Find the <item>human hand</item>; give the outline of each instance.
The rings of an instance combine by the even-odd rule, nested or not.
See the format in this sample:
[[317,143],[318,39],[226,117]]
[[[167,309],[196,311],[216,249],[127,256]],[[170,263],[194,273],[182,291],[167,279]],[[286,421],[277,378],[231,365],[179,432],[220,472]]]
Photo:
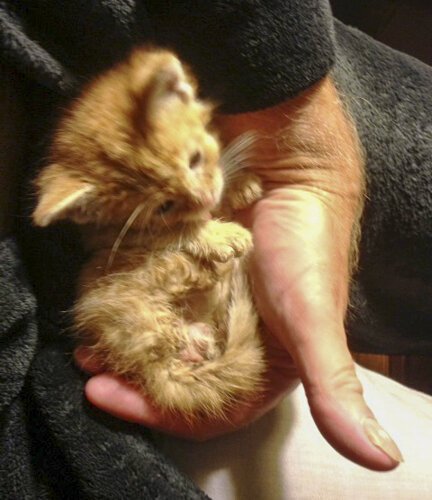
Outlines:
[[356,257],[356,243],[363,196],[362,158],[355,131],[342,107],[331,79],[327,77],[297,98],[276,107],[258,112],[223,117],[220,123],[224,141],[229,142],[246,131],[253,130],[262,138],[257,144],[253,159],[256,172],[264,182],[265,194],[242,219],[252,229],[254,238],[254,250],[251,272],[258,309],[271,332],[292,357],[305,387],[312,415],[321,432],[331,445],[346,457],[364,466],[378,470],[393,469],[402,459],[400,451],[388,435],[379,425],[363,399],[362,391],[346,341],[344,321],[347,306],[350,270]]
[[214,417],[209,417],[197,419],[185,419],[178,415],[168,412],[164,412],[154,405],[151,399],[144,394],[142,388],[137,389],[123,378],[115,375],[105,368],[103,361],[97,358],[93,350],[83,346],[76,348],[74,355],[76,362],[80,368],[92,375],[86,384],[85,391],[88,400],[98,408],[120,419],[136,423],[176,436],[199,441],[207,440],[239,429],[259,418],[279,403],[287,391],[299,383],[295,368],[285,349],[281,347],[276,339],[270,337],[265,339],[268,368],[263,377],[266,381],[265,387],[260,393],[259,397],[232,407],[226,413],[224,418]]
[[[297,98],[276,107],[259,112],[221,117],[220,124],[224,141],[228,142],[246,131],[255,130],[264,138],[257,144],[254,160],[255,170],[264,181],[265,195],[249,212],[240,214],[253,231],[255,248],[251,271],[258,308],[275,338],[267,338],[269,357],[268,390],[262,399],[233,408],[227,420],[193,423],[161,413],[141,394],[123,380],[103,371],[103,365],[91,360],[83,347],[78,351],[76,357],[81,367],[97,375],[88,381],[85,394],[94,405],[118,417],[181,436],[205,439],[236,429],[260,416],[277,403],[299,374],[304,384],[313,416],[323,435],[341,453],[364,466],[379,470],[393,469],[401,458],[396,446],[379,427],[363,399],[361,386],[355,374],[353,362],[346,345],[344,319],[347,304],[349,273],[355,229],[361,210],[362,188],[361,158],[353,130],[343,111],[331,81],[327,78]],[[296,371],[290,360],[290,354],[294,360]]]

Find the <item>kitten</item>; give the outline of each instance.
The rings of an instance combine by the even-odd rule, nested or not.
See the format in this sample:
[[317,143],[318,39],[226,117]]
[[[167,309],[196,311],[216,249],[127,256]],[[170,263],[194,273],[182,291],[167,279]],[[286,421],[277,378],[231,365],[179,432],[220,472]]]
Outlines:
[[[77,300],[73,311],[74,325],[82,341],[93,348],[111,370],[127,377],[145,390],[162,409],[181,412],[191,417],[223,414],[230,404],[259,392],[263,383],[264,357],[260,340],[257,314],[254,307],[246,272],[247,258],[252,246],[250,233],[238,224],[210,218],[222,204],[225,210],[243,208],[255,201],[261,194],[260,182],[251,174],[245,174],[226,187],[221,166],[220,144],[211,126],[213,107],[196,97],[196,81],[175,56],[167,51],[143,48],[135,51],[129,59],[100,76],[86,88],[61,121],[51,147],[51,164],[41,171],[36,181],[38,203],[33,215],[35,225],[45,226],[65,218],[80,225],[91,255],[80,276]],[[233,157],[241,146],[230,150]]]

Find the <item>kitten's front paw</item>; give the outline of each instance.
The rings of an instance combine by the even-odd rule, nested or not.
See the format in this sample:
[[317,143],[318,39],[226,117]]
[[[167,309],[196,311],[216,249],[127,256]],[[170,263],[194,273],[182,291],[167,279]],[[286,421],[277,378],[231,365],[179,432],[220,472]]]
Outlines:
[[262,197],[263,192],[261,180],[255,175],[249,173],[249,175],[232,184],[227,191],[225,195],[225,201],[231,209],[235,211],[244,209],[249,207]]
[[235,257],[240,257],[248,252],[252,247],[252,237],[250,232],[238,224],[231,222],[209,221],[197,239],[189,242],[185,245],[185,250],[194,256],[208,260],[224,263]]
[[225,223],[229,225],[229,232],[230,244],[233,249],[235,253],[235,257],[239,257],[245,254],[251,250],[253,245],[252,234],[247,229],[240,225],[236,223]]
[[226,262],[230,259],[236,257],[241,257],[251,250],[252,246],[252,237],[249,231],[236,223],[226,222],[228,223],[220,223],[220,225],[216,231],[210,233],[207,243],[209,247],[209,253],[212,259],[221,262]]

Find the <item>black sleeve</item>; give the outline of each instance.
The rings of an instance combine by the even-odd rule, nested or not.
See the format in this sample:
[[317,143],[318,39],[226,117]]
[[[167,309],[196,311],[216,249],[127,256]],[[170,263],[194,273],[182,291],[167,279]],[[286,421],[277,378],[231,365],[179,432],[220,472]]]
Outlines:
[[84,2],[76,0],[38,0],[24,1],[6,0],[0,3],[0,56],[41,84],[64,94],[75,91],[84,81],[125,56],[132,46],[150,41],[171,47],[192,66],[198,76],[205,94],[214,98],[228,111],[237,112],[267,107],[293,96],[318,80],[329,70],[333,60],[332,18],[327,0],[149,0],[145,1],[95,0]]
[[334,59],[333,22],[328,2],[323,0],[196,0],[187,2],[148,0],[147,7],[150,21],[154,29],[156,43],[167,45],[177,51],[182,58],[190,64],[198,75],[204,92],[223,104],[225,111],[240,112],[271,106],[295,95],[320,79],[329,71]]

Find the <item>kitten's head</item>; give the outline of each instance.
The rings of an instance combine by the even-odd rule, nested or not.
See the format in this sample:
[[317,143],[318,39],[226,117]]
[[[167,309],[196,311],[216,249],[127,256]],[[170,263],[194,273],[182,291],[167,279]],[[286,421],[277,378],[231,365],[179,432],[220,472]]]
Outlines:
[[61,122],[51,149],[51,164],[42,171],[36,180],[38,203],[33,215],[34,222],[41,227],[65,218],[79,223],[122,224],[134,214],[134,223],[140,226],[167,227],[182,221],[202,218],[219,202],[223,187],[223,179],[219,164],[219,144],[214,134],[209,129],[212,107],[196,98],[196,84],[175,56],[167,51],[140,49],[133,53],[129,60],[96,79],[73,105]]

